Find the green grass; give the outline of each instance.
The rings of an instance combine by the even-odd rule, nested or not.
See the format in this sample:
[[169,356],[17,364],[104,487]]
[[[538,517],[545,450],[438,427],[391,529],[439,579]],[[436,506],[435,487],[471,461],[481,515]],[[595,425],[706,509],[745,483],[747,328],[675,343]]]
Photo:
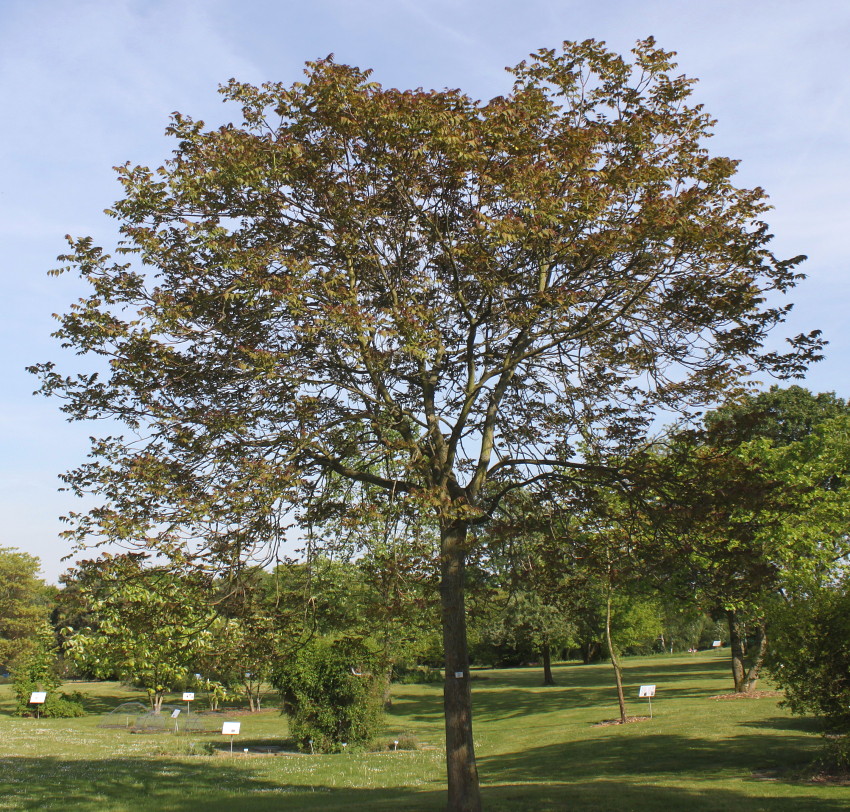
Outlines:
[[[807,768],[820,744],[816,726],[810,720],[793,718],[772,699],[718,701],[709,697],[729,690],[726,660],[711,652],[693,656],[631,658],[626,665],[630,715],[646,714],[647,703],[636,698],[638,684],[657,683],[652,720],[623,726],[595,727],[594,723],[617,716],[610,666],[569,664],[556,668],[557,687],[543,689],[538,669],[474,671],[475,733],[485,810],[660,810],[696,812],[742,808],[753,811],[842,810],[850,808],[850,788],[809,783]],[[239,717],[243,733],[235,742],[236,755],[188,755],[209,742],[222,749],[228,744],[221,735],[139,735],[97,728],[101,713],[142,695],[112,683],[74,683],[68,688],[84,692],[92,716],[68,721],[13,718],[10,686],[0,686],[0,809],[145,811],[364,810],[440,810],[445,803],[440,686],[396,685],[385,738],[409,731],[434,748],[412,752],[302,756],[245,756],[240,749],[253,744],[283,742],[287,734],[286,721],[274,710]]]

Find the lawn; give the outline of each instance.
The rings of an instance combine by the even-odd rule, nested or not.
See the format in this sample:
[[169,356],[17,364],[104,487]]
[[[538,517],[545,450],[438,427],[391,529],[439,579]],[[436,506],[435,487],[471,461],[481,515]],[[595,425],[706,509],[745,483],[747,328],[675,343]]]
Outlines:
[[[807,768],[820,744],[816,724],[790,716],[772,696],[749,700],[719,700],[711,697],[729,691],[726,659],[711,651],[697,655],[629,658],[626,675],[630,715],[647,714],[647,701],[637,699],[639,684],[657,683],[652,720],[618,727],[594,725],[617,715],[609,665],[565,664],[554,669],[558,686],[543,689],[538,669],[489,670],[474,672],[475,731],[485,810],[661,810],[697,812],[712,810],[842,810],[850,808],[850,788],[809,782]],[[232,759],[226,752],[227,742],[221,734],[135,734],[97,727],[104,712],[140,694],[113,683],[75,683],[67,687],[85,693],[90,716],[71,720],[13,718],[10,686],[0,686],[0,809],[122,810],[232,812],[260,810],[440,810],[445,802],[440,688],[436,685],[395,686],[385,739],[390,740],[403,733],[413,733],[425,747],[413,752],[355,753],[327,756],[243,754],[243,748],[284,742],[287,722],[274,710],[236,717],[243,724]]]

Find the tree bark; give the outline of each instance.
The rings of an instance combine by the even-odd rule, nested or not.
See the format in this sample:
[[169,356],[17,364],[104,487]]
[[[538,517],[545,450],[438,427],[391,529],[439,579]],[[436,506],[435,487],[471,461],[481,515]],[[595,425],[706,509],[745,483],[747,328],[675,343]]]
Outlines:
[[731,655],[731,664],[735,693],[745,692],[745,669],[744,665],[745,649],[745,643],[742,623],[736,610],[727,610],[726,612],[729,630]]
[[621,724],[625,724],[627,720],[625,701],[622,682],[622,671],[613,642],[611,631],[611,616],[612,604],[610,590],[607,599],[605,636],[609,654],[615,674],[618,701],[620,713],[620,720]]
[[445,663],[444,702],[449,812],[481,812],[481,802],[478,776],[473,742],[470,680],[464,600],[464,573],[467,524],[462,521],[452,521],[441,526],[441,579],[440,590]]
[[544,676],[543,685],[546,686],[554,686],[555,682],[553,677],[551,665],[551,656],[550,647],[548,642],[543,644],[541,652],[542,656]]
[[599,658],[599,653],[600,645],[595,641],[586,641],[580,645],[580,648],[583,664],[589,664],[595,661]]
[[745,684],[745,691],[748,693],[753,691],[759,678],[767,649],[768,641],[765,624],[763,620],[758,626],[757,639],[758,641],[756,655],[747,673]]

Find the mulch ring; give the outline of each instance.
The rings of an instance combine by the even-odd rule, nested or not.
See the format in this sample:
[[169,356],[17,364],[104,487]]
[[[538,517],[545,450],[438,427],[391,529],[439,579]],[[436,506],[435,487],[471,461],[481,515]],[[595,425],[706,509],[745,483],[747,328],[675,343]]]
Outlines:
[[711,696],[710,699],[715,700],[728,700],[755,699],[775,697],[780,697],[784,695],[782,691],[752,691],[750,692],[734,693]]
[[831,786],[850,786],[850,772],[832,773],[825,772],[814,775],[809,779],[809,783]]
[[[619,718],[617,719],[607,720],[593,724],[592,727],[599,727],[623,724]],[[648,716],[627,716],[626,723],[649,721],[652,718]]]

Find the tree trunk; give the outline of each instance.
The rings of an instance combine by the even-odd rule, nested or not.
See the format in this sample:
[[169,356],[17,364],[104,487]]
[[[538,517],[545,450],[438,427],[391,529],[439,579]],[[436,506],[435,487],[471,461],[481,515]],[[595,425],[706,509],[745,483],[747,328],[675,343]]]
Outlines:
[[554,686],[555,682],[553,677],[551,665],[551,656],[550,647],[548,642],[543,644],[542,651],[542,655],[544,675],[543,686]]
[[621,724],[625,724],[627,720],[625,701],[622,682],[622,670],[614,647],[611,631],[611,595],[609,590],[607,601],[606,614],[606,625],[605,629],[606,641],[610,658],[615,674],[618,701],[620,713],[620,720]]
[[726,614],[729,628],[732,672],[735,692],[740,693],[745,692],[745,670],[744,666],[745,646],[742,623],[738,614],[735,610],[727,610]]
[[747,674],[745,684],[745,691],[748,693],[753,691],[758,680],[767,649],[768,642],[765,623],[761,621],[758,626],[757,638],[758,642],[756,655]]
[[598,659],[600,645],[595,641],[586,641],[581,644],[580,649],[582,656],[582,660],[584,664],[590,664]]
[[464,602],[464,584],[465,546],[467,522],[455,521],[441,525],[441,577],[440,592],[445,662],[444,703],[449,812],[481,812],[481,802],[478,776],[473,743],[469,663]]

